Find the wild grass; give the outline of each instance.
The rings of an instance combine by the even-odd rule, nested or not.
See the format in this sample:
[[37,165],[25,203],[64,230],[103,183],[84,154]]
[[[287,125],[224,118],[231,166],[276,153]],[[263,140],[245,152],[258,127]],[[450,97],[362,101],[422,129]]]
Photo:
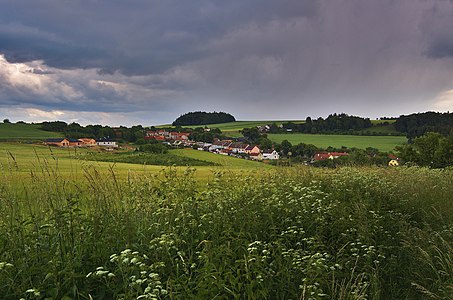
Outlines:
[[2,299],[259,299],[447,299],[453,294],[452,251],[453,235],[452,170],[355,168],[323,170],[309,168],[271,169],[257,173],[231,173],[226,169],[213,170],[212,179],[200,185],[193,168],[167,168],[158,173],[128,173],[127,178],[120,178],[113,167],[102,171],[88,164],[82,167],[82,176],[76,179],[60,176],[56,160],[44,161],[29,173],[30,183],[17,185],[15,157],[13,153],[1,171],[0,194],[0,288]]

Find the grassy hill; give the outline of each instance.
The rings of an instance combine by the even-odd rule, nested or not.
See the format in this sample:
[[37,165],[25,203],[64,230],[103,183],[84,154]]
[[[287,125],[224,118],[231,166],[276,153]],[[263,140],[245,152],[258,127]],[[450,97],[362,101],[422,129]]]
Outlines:
[[37,140],[56,137],[60,137],[63,135],[60,133],[44,131],[40,129],[40,124],[24,124],[0,123],[0,140]]

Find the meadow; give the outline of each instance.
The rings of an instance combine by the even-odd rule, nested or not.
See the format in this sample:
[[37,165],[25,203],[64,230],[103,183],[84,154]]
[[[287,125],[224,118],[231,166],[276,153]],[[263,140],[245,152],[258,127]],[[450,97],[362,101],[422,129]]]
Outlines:
[[287,134],[268,134],[268,138],[274,142],[280,143],[284,140],[288,140],[291,144],[295,145],[300,143],[311,144],[323,148],[331,147],[340,148],[343,146],[350,148],[354,147],[362,149],[369,147],[377,148],[381,151],[386,151],[388,152],[394,150],[395,146],[403,144],[407,142],[407,138],[403,136],[367,136],[345,135],[302,134],[300,133],[289,133]]
[[[0,217],[0,289],[2,299],[314,299],[447,299],[453,294],[453,208],[451,196],[453,192],[453,169],[400,168],[357,168],[317,169],[303,166],[290,168],[272,167],[263,164],[199,167],[166,167],[87,162],[78,159],[75,150],[49,149],[45,147],[1,143]],[[203,152],[179,150],[174,154],[207,159],[220,165],[226,157],[203,156]],[[198,169],[211,173],[205,177]]]
[[433,170],[422,168],[357,168],[317,169],[303,166],[283,168],[192,150],[177,150],[172,154],[207,160],[219,165],[206,167],[167,167],[86,161],[77,159],[81,149],[61,149],[9,143],[0,143],[0,290],[4,299],[248,299],[448,299],[453,293],[453,169]]

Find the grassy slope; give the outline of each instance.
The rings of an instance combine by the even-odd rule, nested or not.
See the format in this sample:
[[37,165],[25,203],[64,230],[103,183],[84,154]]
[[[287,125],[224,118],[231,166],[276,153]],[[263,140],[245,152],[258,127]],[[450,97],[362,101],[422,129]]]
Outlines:
[[[0,173],[12,171],[24,178],[30,178],[31,172],[42,172],[42,163],[46,160],[51,168],[58,168],[60,175],[69,177],[75,179],[84,177],[84,170],[88,168],[94,167],[101,172],[106,172],[113,168],[120,177],[125,178],[131,173],[143,174],[160,172],[164,167],[155,165],[145,165],[122,163],[96,162],[91,161],[79,160],[78,155],[87,153],[88,149],[77,149],[73,148],[67,149],[51,147],[51,148],[41,145],[34,145],[15,143],[0,143]],[[182,149],[180,150],[171,150],[173,154],[217,163],[222,166],[197,166],[195,175],[197,178],[204,179],[211,177],[214,169],[230,169],[236,171],[246,171],[270,167],[264,164],[230,157],[222,156],[189,149]],[[176,167],[179,169],[186,169],[186,167]],[[15,163],[11,156],[15,157]]]
[[63,136],[60,133],[44,131],[40,129],[40,124],[18,124],[0,123],[0,140],[19,139],[43,139],[55,137],[59,137]]
[[350,147],[355,147],[364,149],[368,147],[373,147],[383,151],[392,151],[395,146],[405,143],[408,140],[402,136],[363,136],[341,135],[323,135],[301,134],[294,133],[296,134],[269,134],[268,138],[275,142],[281,143],[285,139],[294,144],[304,143],[309,144],[313,144],[319,147],[325,148],[330,146],[339,148],[343,146]]

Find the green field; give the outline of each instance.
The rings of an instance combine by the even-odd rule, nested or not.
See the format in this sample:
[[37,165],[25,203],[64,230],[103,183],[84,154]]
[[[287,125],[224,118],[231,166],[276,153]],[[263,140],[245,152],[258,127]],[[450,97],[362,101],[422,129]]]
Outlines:
[[293,145],[301,143],[310,144],[323,148],[332,147],[338,148],[345,146],[349,148],[354,147],[364,149],[368,147],[376,148],[382,151],[391,151],[398,145],[406,143],[407,141],[406,137],[400,136],[365,136],[343,135],[319,135],[295,133],[293,134],[269,134],[268,138],[275,142],[280,143],[284,140],[288,140]]
[[39,140],[56,137],[60,137],[63,135],[60,133],[51,132],[40,130],[40,124],[22,124],[18,123],[14,124],[8,123],[0,123],[0,140]]

